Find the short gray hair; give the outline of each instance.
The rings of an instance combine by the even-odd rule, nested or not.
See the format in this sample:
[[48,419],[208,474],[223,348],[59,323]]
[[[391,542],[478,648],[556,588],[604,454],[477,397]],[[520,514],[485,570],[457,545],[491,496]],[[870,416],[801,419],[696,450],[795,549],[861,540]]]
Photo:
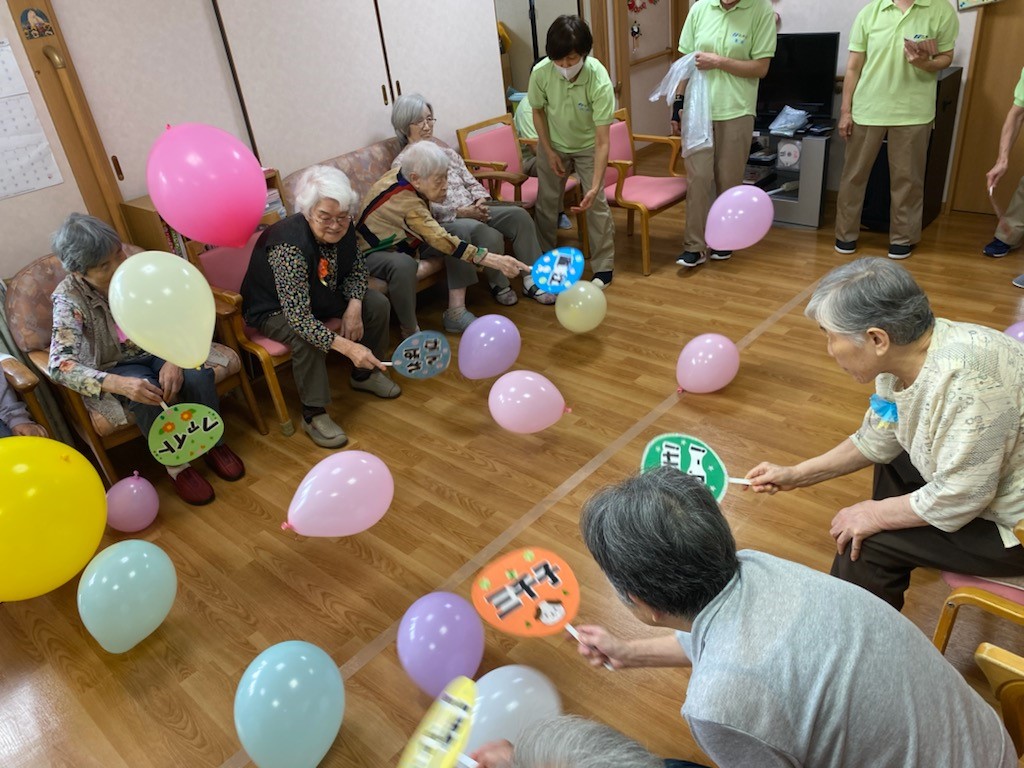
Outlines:
[[106,222],[92,216],[76,212],[69,215],[65,220],[58,231],[53,234],[51,243],[53,251],[59,258],[65,270],[70,273],[83,274],[123,245],[121,239],[115,230]]
[[431,141],[421,141],[413,144],[402,152],[401,169],[402,175],[407,179],[414,174],[425,180],[448,170],[449,160],[442,149]]
[[659,467],[602,490],[585,504],[579,523],[584,542],[608,579],[625,601],[632,595],[658,611],[691,620],[725,588],[739,568],[733,536],[715,498],[702,480],[671,467]]
[[334,199],[341,208],[353,213],[359,200],[344,172],[331,166],[315,165],[306,169],[297,181],[294,197],[296,210],[307,217],[321,199]]
[[562,716],[544,721],[528,729],[514,746],[512,768],[662,768],[665,764],[638,743],[606,725],[575,716]]
[[917,340],[934,325],[935,318],[926,295],[905,268],[887,258],[870,257],[859,259],[833,269],[820,282],[812,296],[804,314],[814,320],[826,331],[848,337],[859,343],[863,343],[865,331],[875,326],[885,331],[894,345],[905,345]]
[[391,115],[391,120],[395,133],[403,147],[409,143],[409,129],[412,124],[421,121],[424,107],[433,115],[432,105],[419,93],[400,95],[394,102]]

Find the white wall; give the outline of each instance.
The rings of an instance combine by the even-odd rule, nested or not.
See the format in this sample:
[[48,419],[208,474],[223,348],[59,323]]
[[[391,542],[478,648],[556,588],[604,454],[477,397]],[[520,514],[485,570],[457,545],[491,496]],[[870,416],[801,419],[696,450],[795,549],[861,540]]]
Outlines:
[[49,142],[64,182],[38,191],[0,200],[0,232],[4,233],[0,252],[0,278],[10,277],[21,268],[35,259],[50,252],[49,242],[51,234],[57,229],[66,215],[73,211],[85,211],[85,204],[80,194],[66,156],[58,138],[22,43],[21,33],[9,12],[0,13],[0,36],[9,40],[46,136]]

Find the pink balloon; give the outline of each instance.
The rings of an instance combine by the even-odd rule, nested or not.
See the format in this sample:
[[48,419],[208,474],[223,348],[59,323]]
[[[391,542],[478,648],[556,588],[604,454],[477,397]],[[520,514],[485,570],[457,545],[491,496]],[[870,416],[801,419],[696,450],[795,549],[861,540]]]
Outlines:
[[566,411],[564,398],[552,382],[540,374],[528,371],[513,371],[504,375],[495,382],[489,393],[489,409],[496,422],[502,427],[510,431],[523,434],[535,433],[553,425]]
[[397,634],[397,651],[400,663],[419,688],[435,699],[452,679],[460,676],[474,677],[483,658],[484,646],[484,629],[480,618],[473,606],[461,596],[445,592],[434,592],[420,598],[404,614]]
[[740,362],[738,349],[731,340],[721,334],[709,333],[698,336],[684,346],[677,363],[677,382],[684,391],[695,393],[709,393],[722,389],[732,381],[738,372]]
[[376,456],[362,451],[336,452],[320,462],[307,474],[298,487],[288,510],[288,522],[282,524],[282,528],[313,537],[336,537],[357,534],[369,528],[381,519],[388,509],[394,497],[394,481],[386,464]]
[[147,187],[154,205],[167,224],[187,237],[214,245],[239,247],[245,244],[256,228],[264,213],[267,191],[265,177],[259,162],[248,148],[233,135],[212,126],[196,123],[188,123],[168,128],[154,142],[147,159]]
[[748,248],[760,241],[771,228],[774,216],[774,208],[770,197],[761,189],[753,185],[740,185],[724,191],[712,205],[707,218],[705,238],[709,247],[715,250],[725,250],[730,251]]
[[1004,332],[1007,335],[1024,343],[1024,320],[1010,325]]
[[459,370],[467,379],[482,379],[500,375],[506,371],[515,363],[521,348],[521,339],[518,329],[512,321],[501,315],[491,314],[480,317],[473,321],[463,333],[459,342],[458,355]]
[[139,531],[149,526],[157,517],[159,506],[159,497],[153,485],[136,471],[132,477],[123,479],[114,484],[106,493],[107,505],[107,522],[110,527],[118,531],[130,533]]

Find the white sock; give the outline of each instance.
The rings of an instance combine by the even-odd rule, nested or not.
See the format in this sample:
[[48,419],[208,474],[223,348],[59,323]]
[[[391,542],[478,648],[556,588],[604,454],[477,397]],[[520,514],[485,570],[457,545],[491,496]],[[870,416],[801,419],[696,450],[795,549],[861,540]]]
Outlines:
[[190,467],[189,463],[184,464],[176,466],[167,466],[166,469],[169,475],[172,480],[176,479],[177,476],[186,469]]

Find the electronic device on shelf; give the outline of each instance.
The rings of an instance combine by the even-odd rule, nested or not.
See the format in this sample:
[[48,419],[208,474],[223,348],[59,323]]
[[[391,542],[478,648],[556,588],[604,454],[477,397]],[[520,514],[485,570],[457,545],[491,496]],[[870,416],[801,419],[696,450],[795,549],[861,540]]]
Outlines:
[[839,48],[839,32],[816,33],[778,33],[776,52],[766,76],[759,81],[755,127],[766,128],[785,106],[807,111],[811,122],[828,122],[832,119],[835,83]]

